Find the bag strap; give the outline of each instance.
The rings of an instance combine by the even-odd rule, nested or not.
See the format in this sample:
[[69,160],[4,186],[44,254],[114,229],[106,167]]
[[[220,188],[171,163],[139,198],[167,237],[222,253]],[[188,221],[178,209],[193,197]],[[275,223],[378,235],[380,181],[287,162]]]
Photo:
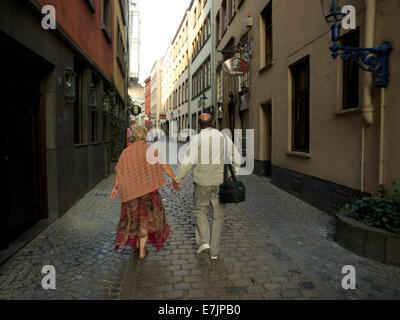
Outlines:
[[233,168],[231,164],[229,164],[229,159],[227,155],[227,152],[228,142],[226,137],[223,133],[222,135],[224,136],[224,162],[225,160],[224,167],[224,183],[228,182],[228,167],[231,174],[232,179],[235,181],[237,181],[236,177],[234,173]]

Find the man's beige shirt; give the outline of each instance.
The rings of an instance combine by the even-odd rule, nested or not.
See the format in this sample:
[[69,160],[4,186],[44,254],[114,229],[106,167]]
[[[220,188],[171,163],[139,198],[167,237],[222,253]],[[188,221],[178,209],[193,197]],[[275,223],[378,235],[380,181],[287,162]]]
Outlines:
[[234,145],[231,139],[216,129],[208,128],[201,130],[200,134],[193,137],[187,149],[180,168],[176,177],[176,182],[181,183],[182,181],[194,166],[195,167],[193,177],[194,183],[201,186],[220,186],[223,182],[225,151],[225,147],[227,150],[227,163],[231,163],[233,167],[235,175],[237,174],[241,163],[241,157],[239,151]]

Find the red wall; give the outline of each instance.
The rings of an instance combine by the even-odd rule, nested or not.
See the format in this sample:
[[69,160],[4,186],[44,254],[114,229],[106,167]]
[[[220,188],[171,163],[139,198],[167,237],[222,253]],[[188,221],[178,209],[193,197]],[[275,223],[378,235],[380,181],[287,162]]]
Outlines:
[[[113,45],[107,39],[101,28],[102,24],[101,18],[102,16],[102,0],[94,0],[96,10],[93,14],[85,0],[38,0],[41,5],[53,5],[56,9],[56,21],[97,65],[111,79],[113,71]],[[114,0],[111,0],[112,13],[111,22],[111,39],[114,35]]]
[[151,79],[149,78],[145,80],[145,113],[146,115],[150,115],[151,111]]

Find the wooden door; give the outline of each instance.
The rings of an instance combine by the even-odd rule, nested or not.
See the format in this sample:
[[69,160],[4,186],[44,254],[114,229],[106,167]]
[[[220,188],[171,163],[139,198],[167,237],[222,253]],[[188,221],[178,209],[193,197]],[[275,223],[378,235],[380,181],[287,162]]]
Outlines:
[[[1,175],[4,193],[3,197],[0,224],[1,233],[0,242],[0,248],[5,248],[13,240],[36,223],[43,217],[43,201],[46,191],[40,183],[45,175],[43,162],[45,162],[43,132],[44,134],[44,115],[41,105],[41,79],[48,68],[29,58],[30,54],[21,49],[15,47],[4,41],[4,49],[0,54],[0,96],[2,160]],[[0,39],[0,43],[3,44],[4,39]]]

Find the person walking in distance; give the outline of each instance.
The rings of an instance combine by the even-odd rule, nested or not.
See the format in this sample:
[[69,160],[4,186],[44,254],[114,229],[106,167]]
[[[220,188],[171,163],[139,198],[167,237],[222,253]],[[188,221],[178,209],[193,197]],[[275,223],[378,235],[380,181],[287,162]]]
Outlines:
[[[189,172],[195,166],[193,177],[194,184],[193,205],[192,213],[196,219],[196,230],[195,235],[198,248],[197,253],[199,254],[205,251],[210,251],[210,255],[212,260],[218,259],[220,251],[220,239],[224,216],[225,205],[219,202],[219,186],[223,183],[225,158],[228,158],[232,165],[236,176],[240,167],[241,157],[237,149],[230,138],[225,136],[219,131],[213,128],[213,120],[212,115],[204,112],[199,118],[200,133],[192,138],[173,184],[175,189],[180,189],[180,185],[182,181]],[[212,223],[211,230],[207,218],[211,206],[211,219]]]

